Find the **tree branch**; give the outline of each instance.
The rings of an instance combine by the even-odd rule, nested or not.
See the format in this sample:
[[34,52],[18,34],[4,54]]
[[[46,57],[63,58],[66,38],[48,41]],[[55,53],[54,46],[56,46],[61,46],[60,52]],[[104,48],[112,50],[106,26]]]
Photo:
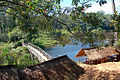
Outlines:
[[7,13],[11,15],[15,15],[4,10],[0,10],[1,11]]
[[20,6],[24,7],[28,7],[24,5],[19,3],[7,0],[0,0],[0,1],[9,3]]
[[45,17],[52,19],[56,21],[61,24],[65,25],[66,26],[68,31],[73,35],[74,35],[69,26],[65,23],[58,20],[57,18],[53,18],[52,16],[47,16],[49,15],[44,14]]
[[7,7],[12,9],[16,11],[18,11],[16,8],[5,5],[1,3],[0,2],[0,6]]

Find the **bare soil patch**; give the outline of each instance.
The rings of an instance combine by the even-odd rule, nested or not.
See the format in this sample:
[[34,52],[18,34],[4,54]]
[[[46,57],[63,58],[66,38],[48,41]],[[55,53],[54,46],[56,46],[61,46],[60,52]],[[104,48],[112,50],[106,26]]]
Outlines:
[[78,65],[85,69],[85,73],[84,74],[80,76],[79,80],[120,80],[120,62],[107,62],[109,63],[104,63],[96,65],[93,65],[81,64],[82,63],[78,64]]

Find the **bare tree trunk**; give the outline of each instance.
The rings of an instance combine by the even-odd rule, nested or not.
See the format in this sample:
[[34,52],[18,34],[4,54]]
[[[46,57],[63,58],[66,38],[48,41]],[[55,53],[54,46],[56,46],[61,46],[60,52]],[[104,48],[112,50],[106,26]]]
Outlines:
[[113,14],[116,12],[115,4],[115,0],[112,0],[112,2]]
[[[118,26],[116,26],[116,30],[115,34],[116,42],[120,41],[119,40],[119,36],[118,38],[119,33],[118,30]],[[116,0],[112,0],[112,2],[113,14],[117,13],[116,12],[115,1]]]

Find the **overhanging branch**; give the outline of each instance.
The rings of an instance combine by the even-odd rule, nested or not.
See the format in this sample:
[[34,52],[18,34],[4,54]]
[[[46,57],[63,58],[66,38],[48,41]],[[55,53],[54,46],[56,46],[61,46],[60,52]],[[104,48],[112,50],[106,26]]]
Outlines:
[[1,11],[7,13],[11,15],[15,15],[11,13],[4,10],[0,10]]
[[46,17],[52,19],[56,21],[61,24],[65,25],[66,26],[68,31],[73,35],[74,35],[70,28],[66,23],[62,22],[56,18],[52,17],[53,16],[49,16],[45,14],[43,15]]
[[0,3],[0,6],[5,7],[7,7],[13,9],[13,10],[18,11],[16,8],[8,6],[4,4]]
[[7,0],[0,0],[0,1],[9,3],[20,6],[24,7],[28,7],[24,5],[17,2],[15,2]]

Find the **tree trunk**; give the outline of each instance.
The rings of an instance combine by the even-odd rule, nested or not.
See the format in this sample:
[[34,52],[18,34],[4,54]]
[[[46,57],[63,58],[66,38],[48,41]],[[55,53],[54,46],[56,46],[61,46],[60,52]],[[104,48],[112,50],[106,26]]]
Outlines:
[[116,12],[115,4],[115,0],[112,0],[112,2],[113,14]]
[[[118,34],[119,36],[118,26],[116,26],[116,30],[115,34],[116,42],[120,41],[119,40]],[[113,14],[117,13],[116,12],[115,1],[116,0],[112,0],[112,2]]]

